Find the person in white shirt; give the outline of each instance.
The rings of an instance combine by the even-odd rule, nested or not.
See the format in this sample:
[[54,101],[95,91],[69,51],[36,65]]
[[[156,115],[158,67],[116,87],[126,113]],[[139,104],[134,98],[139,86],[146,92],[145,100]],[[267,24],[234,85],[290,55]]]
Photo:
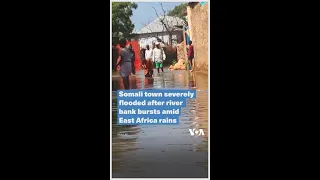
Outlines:
[[147,44],[145,54],[145,59],[147,60],[151,60],[152,59],[153,51],[153,50],[149,48],[149,44],[148,46]]
[[142,67],[145,68],[145,77],[152,77],[153,73],[153,65],[151,60],[152,58],[153,52],[154,51],[150,49],[149,46],[149,45],[146,46],[145,55],[145,63],[144,61]]
[[156,47],[153,51],[153,58],[152,58],[156,65],[156,67],[159,74],[159,69],[160,67],[163,73],[163,62],[166,58],[166,56],[163,49],[160,47],[160,43],[158,42],[155,43]]

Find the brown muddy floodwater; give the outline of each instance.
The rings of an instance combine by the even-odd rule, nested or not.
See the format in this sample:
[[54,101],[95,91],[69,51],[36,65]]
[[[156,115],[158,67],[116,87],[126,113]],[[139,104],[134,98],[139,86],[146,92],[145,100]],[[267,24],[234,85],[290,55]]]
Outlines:
[[[123,178],[130,177],[134,178],[145,177],[151,178],[156,177],[162,178],[171,177],[181,178],[186,177],[201,178],[208,177],[208,75],[195,72],[183,71],[170,71],[164,68],[164,73],[158,74],[154,68],[155,73],[153,78],[145,78],[142,70],[135,75],[130,77],[130,89],[145,89],[180,88],[196,89],[197,93],[196,99],[188,99],[186,107],[182,108],[182,112],[180,118],[180,124],[176,125],[143,125],[129,126],[117,125],[117,90],[123,89],[122,81],[118,73],[114,72],[112,78],[112,174],[113,178]],[[189,128],[203,129],[205,135],[196,137],[190,135]]]

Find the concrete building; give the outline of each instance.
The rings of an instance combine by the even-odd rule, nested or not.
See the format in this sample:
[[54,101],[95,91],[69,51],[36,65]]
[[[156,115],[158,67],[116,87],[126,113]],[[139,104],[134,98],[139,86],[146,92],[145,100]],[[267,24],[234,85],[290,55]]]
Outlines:
[[184,22],[183,20],[177,17],[169,16],[160,16],[160,17],[156,19],[138,31],[134,33],[135,35],[135,39],[138,40],[139,44],[140,44],[140,48],[145,48],[147,44],[148,45],[152,45],[155,42],[161,40],[163,46],[170,44],[170,38],[168,30],[167,31],[166,26],[172,34],[172,45],[174,46],[183,41],[183,29],[177,28],[177,26],[182,26]]

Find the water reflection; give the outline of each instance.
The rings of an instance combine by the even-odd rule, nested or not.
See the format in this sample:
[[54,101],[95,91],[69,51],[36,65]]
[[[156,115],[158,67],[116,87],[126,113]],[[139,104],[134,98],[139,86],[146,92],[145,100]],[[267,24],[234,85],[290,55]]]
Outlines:
[[[208,79],[207,75],[186,71],[166,71],[163,73],[155,73],[154,77],[149,78],[145,78],[142,70],[130,77],[130,89],[170,88],[189,88],[196,89],[197,93],[197,98],[187,100],[187,107],[182,108],[179,125],[149,125],[127,126],[121,126],[117,125],[117,113],[116,90],[123,89],[122,80],[117,74],[113,74],[112,85],[113,94],[112,111],[112,161],[113,177],[207,177],[208,171],[207,167],[208,159],[208,135]],[[197,137],[190,137],[189,128],[196,128],[203,129],[205,135]]]
[[159,73],[155,75],[154,79],[155,79],[154,83],[154,87],[158,89],[166,88],[165,83],[165,79],[164,74]]
[[145,77],[145,82],[144,87],[145,89],[152,88],[153,88],[154,80],[154,78],[152,77],[147,77],[146,79]]
[[187,74],[190,74],[189,83],[189,88],[196,88],[196,77],[195,72],[191,72]]

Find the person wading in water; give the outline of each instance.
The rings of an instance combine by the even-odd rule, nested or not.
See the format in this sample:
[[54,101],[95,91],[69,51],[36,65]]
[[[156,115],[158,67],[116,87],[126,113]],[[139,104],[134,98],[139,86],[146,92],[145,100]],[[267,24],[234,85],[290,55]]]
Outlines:
[[188,55],[188,61],[190,66],[191,72],[194,71],[194,65],[193,61],[194,57],[194,48],[192,44],[192,41],[189,42]]
[[160,67],[163,73],[163,62],[166,58],[166,56],[163,49],[160,47],[160,43],[158,42],[155,43],[156,47],[153,51],[153,61],[155,62],[158,73],[160,72],[159,69]]
[[142,66],[143,66],[144,69],[145,67],[145,73],[144,71],[145,77],[152,77],[153,73],[153,65],[151,60],[152,58],[153,49],[152,51],[149,47],[149,45],[146,46],[145,55],[145,61],[144,61]]
[[132,61],[131,63],[132,54],[128,48],[126,46],[126,39],[122,39],[120,42],[120,46],[122,49],[120,53],[120,60],[118,64],[116,65],[119,66],[120,64],[120,76],[122,77],[124,86],[127,91],[129,88],[129,75],[131,75],[132,69]]

